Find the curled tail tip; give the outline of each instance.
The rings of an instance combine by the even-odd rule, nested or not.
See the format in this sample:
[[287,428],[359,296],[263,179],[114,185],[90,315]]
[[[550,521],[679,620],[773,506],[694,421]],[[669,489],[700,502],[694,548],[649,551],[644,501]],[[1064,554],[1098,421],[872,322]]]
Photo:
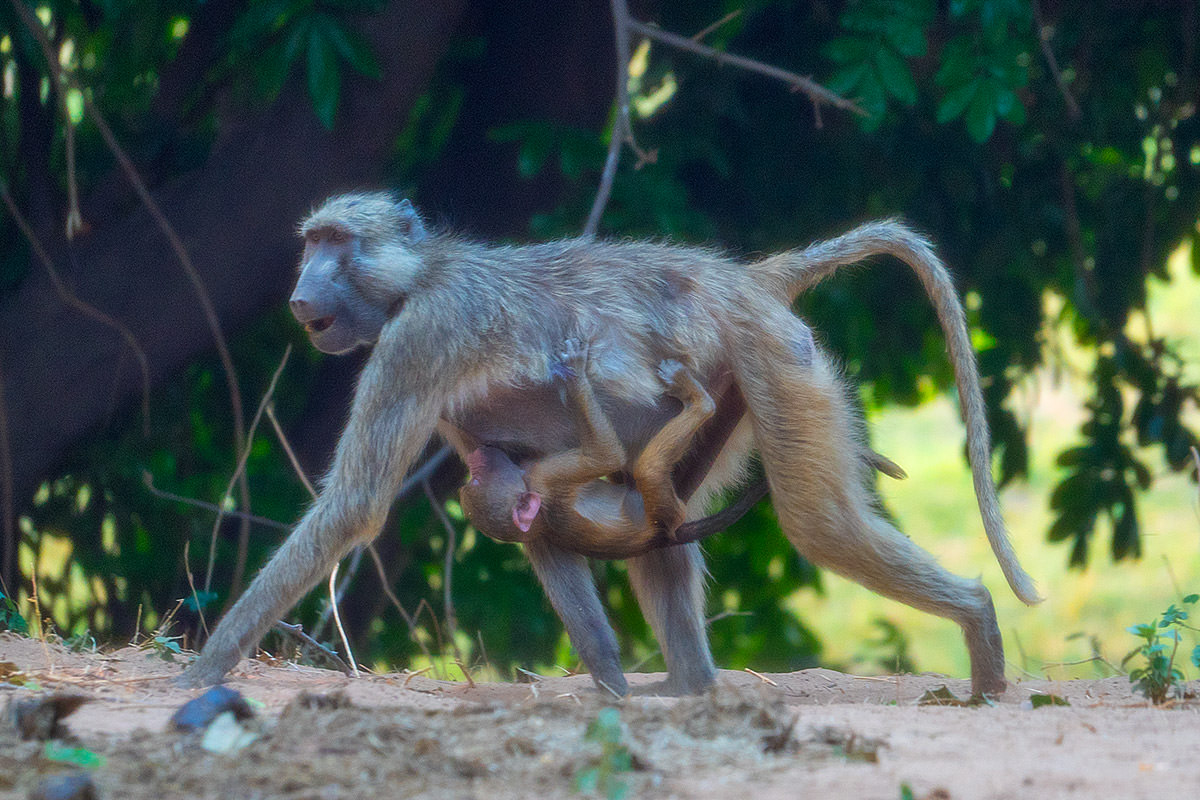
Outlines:
[[1019,600],[1030,607],[1041,603],[1046,599],[1038,591],[1036,584],[1030,576],[1021,571],[1020,574],[1009,577],[1010,587]]

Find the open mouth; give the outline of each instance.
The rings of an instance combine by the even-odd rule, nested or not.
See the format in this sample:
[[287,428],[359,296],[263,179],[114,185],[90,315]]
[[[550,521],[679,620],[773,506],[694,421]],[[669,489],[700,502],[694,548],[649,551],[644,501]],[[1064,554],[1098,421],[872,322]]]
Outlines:
[[331,327],[335,320],[333,314],[310,321],[304,325],[306,329],[309,333],[314,333],[319,334]]

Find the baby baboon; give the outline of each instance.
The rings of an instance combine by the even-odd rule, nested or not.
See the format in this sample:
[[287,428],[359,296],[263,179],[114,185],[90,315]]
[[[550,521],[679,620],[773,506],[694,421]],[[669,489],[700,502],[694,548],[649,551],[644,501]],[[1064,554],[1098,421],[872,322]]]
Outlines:
[[[301,227],[307,243],[292,307],[318,347],[332,353],[376,342],[359,382],[350,418],[319,496],[291,535],[220,624],[181,681],[193,685],[217,682],[283,613],[352,547],[377,535],[399,482],[437,429],[465,456],[485,444],[532,459],[578,447],[579,430],[548,381],[556,347],[575,330],[591,332],[589,375],[599,401],[628,457],[635,457],[673,415],[651,365],[677,357],[717,401],[717,412],[696,440],[717,442],[689,478],[700,486],[688,503],[694,516],[712,494],[739,478],[750,449],[759,451],[782,530],[805,557],[894,599],[956,621],[963,629],[971,658],[973,691],[994,695],[1005,687],[1003,649],[989,593],[980,582],[952,575],[877,512],[863,477],[870,463],[835,369],[789,306],[795,294],[840,267],[873,255],[892,254],[914,269],[931,298],[946,336],[966,425],[969,458],[987,537],[1012,589],[1026,603],[1038,598],[1008,542],[990,473],[990,448],[980,387],[963,312],[948,274],[925,240],[896,222],[876,222],[815,246],[742,265],[714,251],[656,243],[571,240],[517,247],[480,244],[425,229],[412,206],[383,194],[353,194],[327,200]],[[696,544],[655,550],[627,561],[632,587],[665,653],[669,691],[699,692],[716,676],[704,629],[702,564]],[[597,682],[623,695],[627,689],[618,650],[584,557],[539,537],[525,549],[578,652]],[[744,400],[745,417],[730,430],[738,416],[721,411],[728,396]],[[726,429],[711,438],[706,431],[720,423]]]
[[680,362],[662,361],[657,372],[668,392],[683,403],[683,409],[652,437],[631,465],[632,485],[622,485],[600,479],[622,470],[628,462],[623,445],[596,399],[588,374],[588,347],[585,341],[569,338],[565,343],[561,370],[567,411],[578,429],[581,446],[519,466],[498,448],[482,446],[466,456],[471,476],[460,492],[460,502],[468,518],[484,533],[501,541],[526,542],[548,535],[559,546],[584,556],[611,559],[639,555],[658,545],[671,543],[686,513],[672,483],[671,472],[690,444],[693,436],[715,409],[714,401]]

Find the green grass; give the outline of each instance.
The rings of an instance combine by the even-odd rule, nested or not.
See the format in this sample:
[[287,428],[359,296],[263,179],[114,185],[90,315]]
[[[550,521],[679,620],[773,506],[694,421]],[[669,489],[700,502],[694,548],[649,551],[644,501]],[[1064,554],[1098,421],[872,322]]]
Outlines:
[[[1086,375],[1077,362],[1055,381],[1046,373],[1027,383],[1013,409],[1030,422],[1030,480],[1005,489],[1000,497],[1016,550],[1047,600],[1030,608],[1013,598],[986,543],[962,451],[963,431],[953,400],[945,396],[915,409],[892,409],[871,417],[872,445],[908,470],[908,481],[882,480],[885,500],[903,531],[958,575],[980,576],[992,592],[1005,641],[1010,677],[1020,677],[1021,670],[1058,679],[1113,674],[1100,664],[1059,665],[1091,657],[1090,637],[1095,637],[1105,658],[1116,664],[1136,643],[1125,629],[1138,620],[1151,618],[1186,594],[1200,590],[1200,521],[1196,485],[1184,474],[1171,473],[1153,450],[1144,454],[1156,477],[1153,489],[1138,498],[1143,537],[1143,559],[1113,564],[1108,552],[1109,531],[1100,525],[1093,540],[1086,570],[1067,569],[1068,547],[1048,543],[1045,536],[1052,520],[1047,499],[1063,472],[1052,461],[1063,448],[1076,441],[1087,391]],[[822,639],[827,664],[867,672],[865,641],[878,637],[872,621],[882,616],[896,624],[909,639],[909,654],[918,669],[965,677],[970,672],[961,634],[954,624],[883,599],[834,575],[825,575],[823,596],[804,589],[792,599],[793,608]],[[1172,340],[1190,360],[1193,381],[1200,358],[1200,281],[1186,269],[1186,249],[1172,259],[1172,284],[1152,288],[1150,306],[1155,332]],[[1191,408],[1190,424],[1200,430],[1200,414]],[[1131,335],[1139,336],[1144,328],[1138,320],[1131,324]]]

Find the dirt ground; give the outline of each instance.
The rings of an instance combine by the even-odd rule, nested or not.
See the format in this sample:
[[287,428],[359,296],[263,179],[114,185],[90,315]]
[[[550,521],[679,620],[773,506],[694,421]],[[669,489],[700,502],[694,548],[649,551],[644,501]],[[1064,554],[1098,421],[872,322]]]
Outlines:
[[[1156,709],[1143,702],[1124,679],[1015,682],[997,704],[980,707],[937,706],[919,701],[924,693],[944,686],[959,698],[968,695],[967,682],[935,675],[858,678],[823,669],[765,676],[722,670],[717,688],[703,697],[671,698],[653,692],[662,675],[633,675],[634,697],[608,702],[585,675],[547,678],[531,683],[473,685],[438,681],[407,673],[351,677],[310,667],[244,662],[227,684],[249,698],[254,716],[214,737],[170,730],[172,712],[201,692],[175,688],[169,680],[183,668],[129,647],[112,653],[79,654],[38,641],[0,633],[0,696],[10,708],[0,729],[0,797],[27,798],[48,776],[85,768],[103,798],[478,798],[580,797],[580,781],[613,779],[590,792],[595,796],[665,798],[874,798],[897,800],[909,789],[914,800],[989,798],[1196,797],[1200,790],[1200,702],[1189,700]],[[66,738],[50,742],[21,740],[13,721],[16,705],[57,693],[81,695],[89,699],[66,719]],[[608,706],[619,713],[603,712],[612,744],[587,730]],[[1031,696],[1056,694],[1070,705],[1033,708]]]

